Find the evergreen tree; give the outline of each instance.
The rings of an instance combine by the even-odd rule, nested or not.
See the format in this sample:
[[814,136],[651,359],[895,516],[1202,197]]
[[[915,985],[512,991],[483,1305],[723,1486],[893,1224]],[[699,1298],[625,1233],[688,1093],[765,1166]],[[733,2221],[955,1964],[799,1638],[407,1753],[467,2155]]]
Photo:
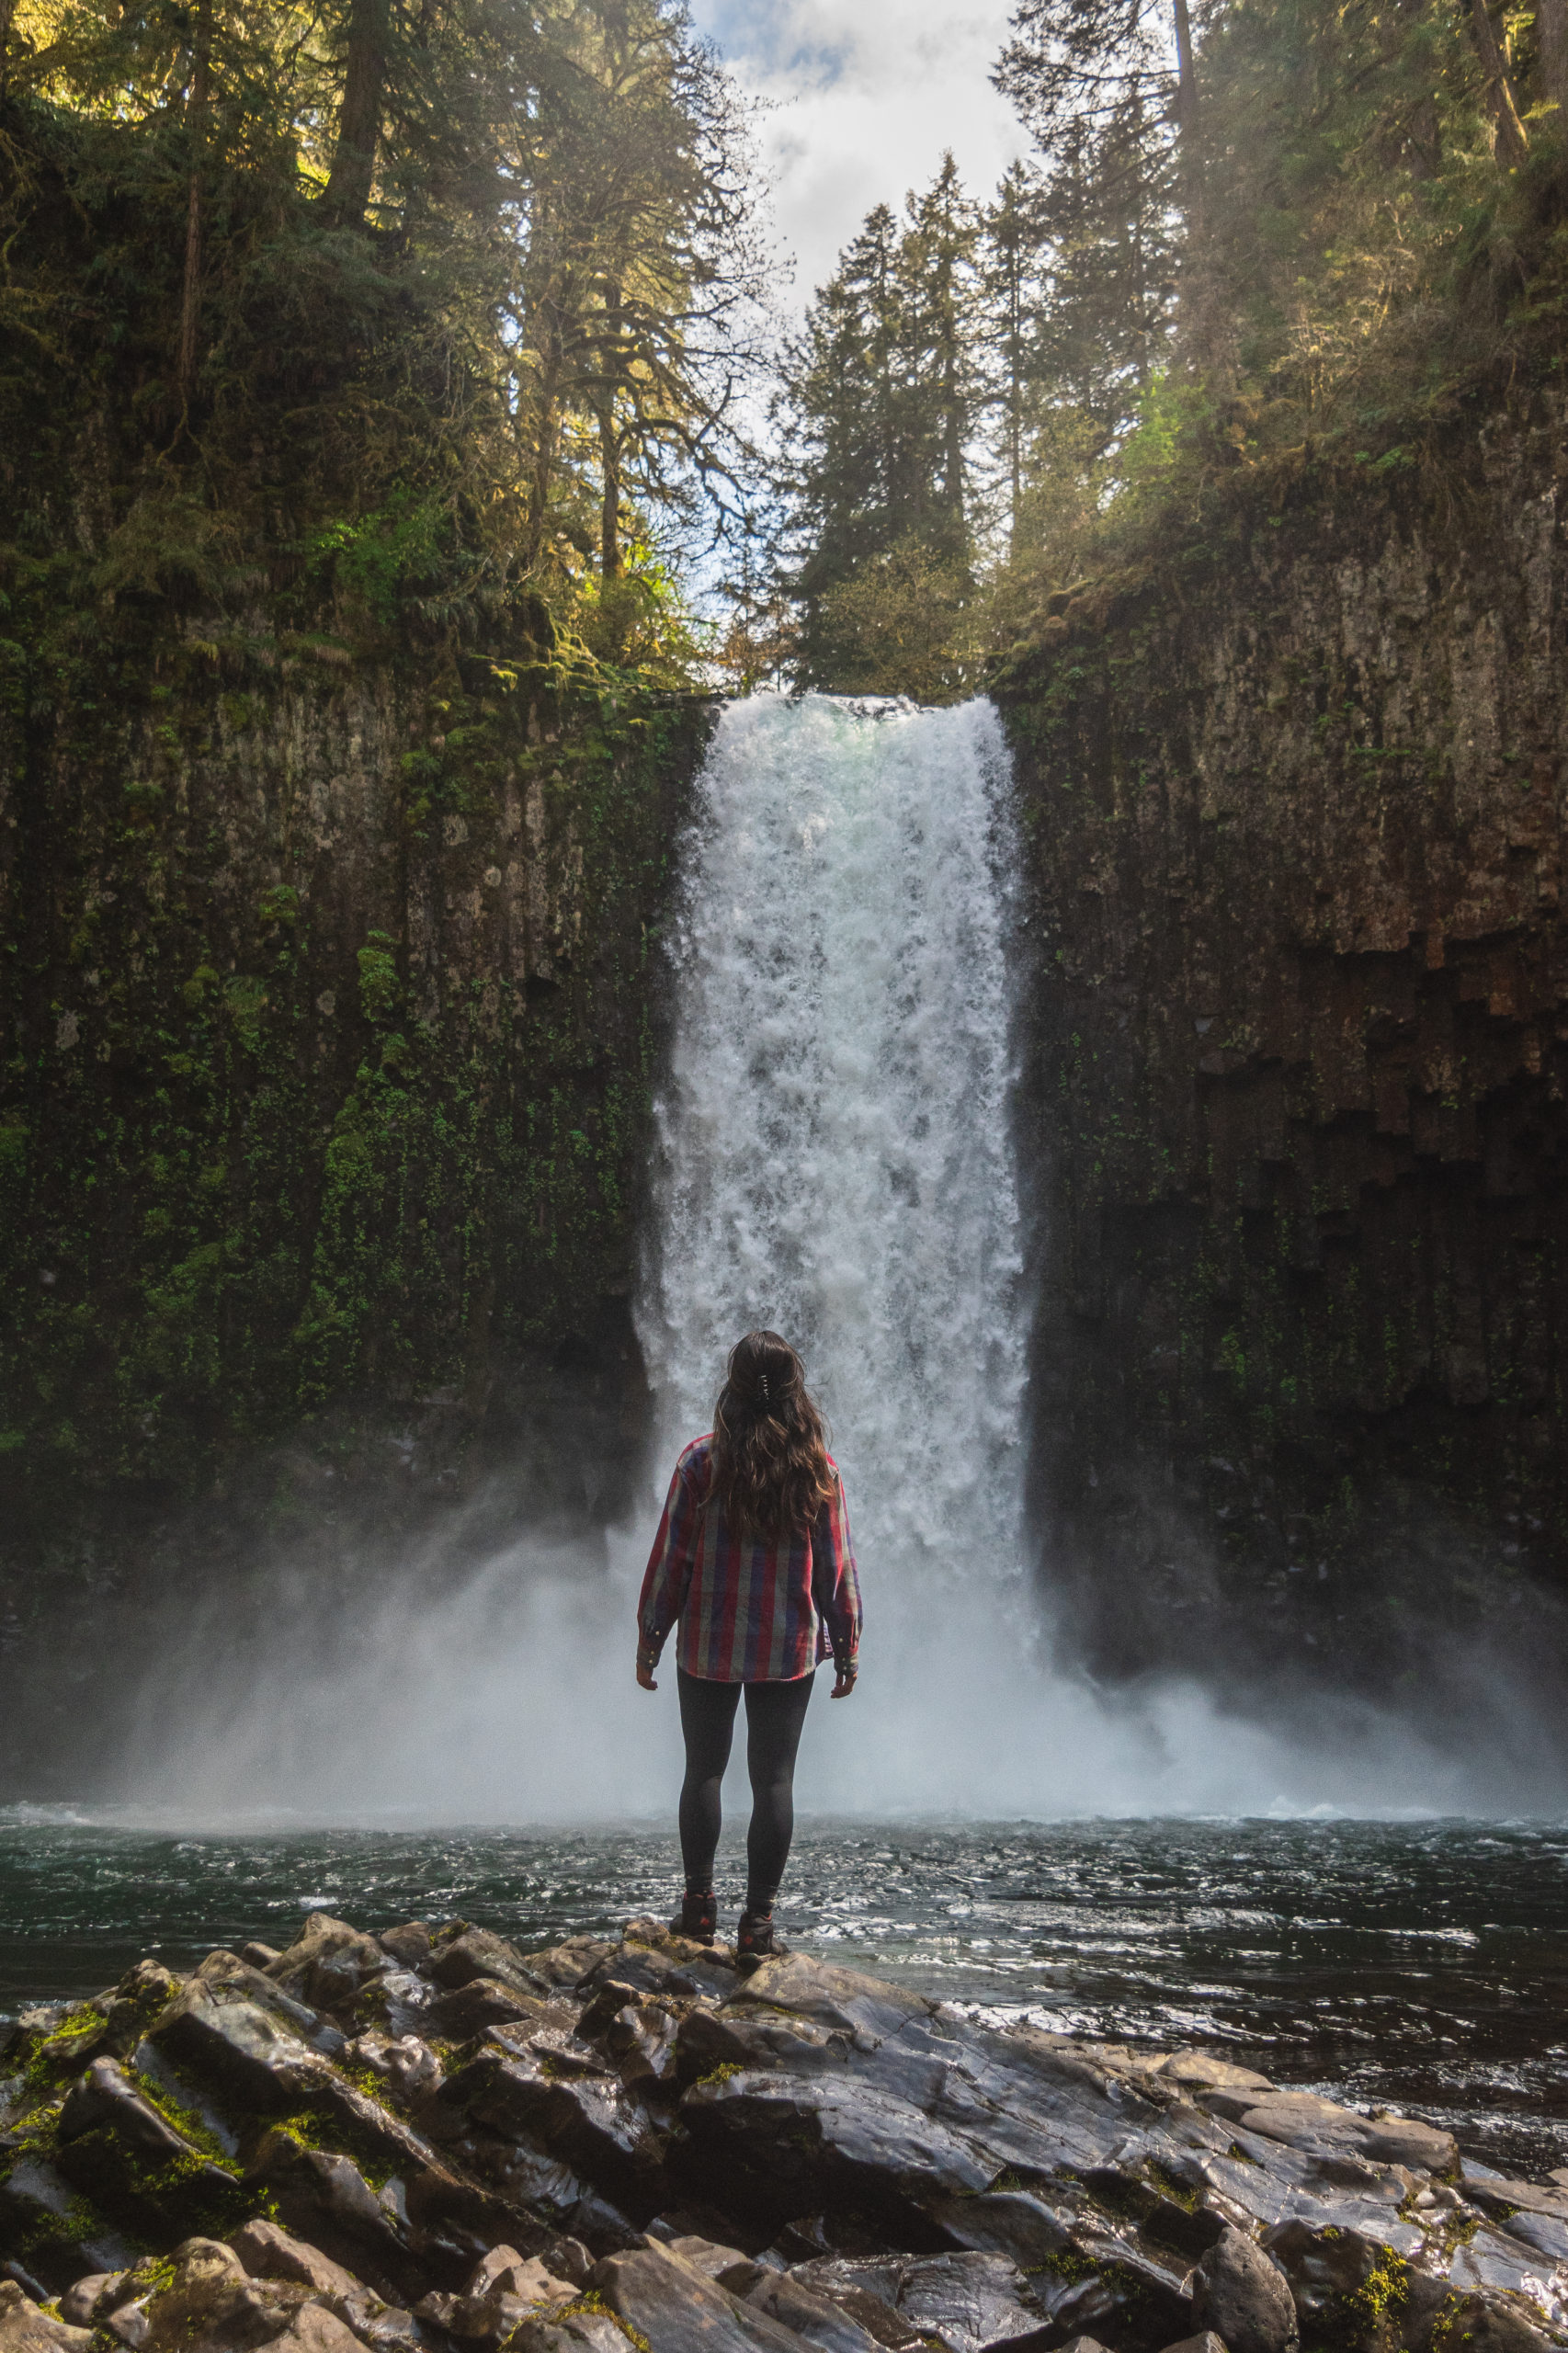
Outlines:
[[[787,353],[776,410],[787,462],[788,540],[796,553],[789,585],[800,607],[798,674],[806,684],[865,691],[910,691],[916,668],[925,695],[944,683],[941,664],[924,650],[912,668],[905,608],[931,607],[952,639],[972,592],[975,524],[970,456],[984,397],[978,352],[978,221],[949,155],[927,191],[908,198],[903,226],[885,205],[869,214]],[[963,665],[956,652],[949,666],[955,684]]]

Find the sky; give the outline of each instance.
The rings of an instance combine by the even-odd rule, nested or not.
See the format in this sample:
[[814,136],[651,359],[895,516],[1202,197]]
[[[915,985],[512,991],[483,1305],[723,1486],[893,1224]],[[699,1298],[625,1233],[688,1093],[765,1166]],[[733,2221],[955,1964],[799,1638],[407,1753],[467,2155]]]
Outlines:
[[773,104],[757,126],[763,164],[771,183],[778,241],[795,264],[789,305],[797,314],[832,272],[839,251],[879,200],[899,205],[908,188],[928,183],[950,146],[969,192],[986,197],[1025,141],[1012,108],[990,85],[989,74],[1006,34],[1009,6],[1002,0],[691,0],[694,23],[712,40],[741,86]]

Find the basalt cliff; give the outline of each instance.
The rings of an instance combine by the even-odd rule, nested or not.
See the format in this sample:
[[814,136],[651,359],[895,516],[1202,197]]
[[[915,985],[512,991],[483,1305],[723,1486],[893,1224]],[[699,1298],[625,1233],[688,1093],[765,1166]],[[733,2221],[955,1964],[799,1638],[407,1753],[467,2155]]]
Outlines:
[[1019,759],[1031,983],[1023,1018],[1022,1123],[1034,1211],[1036,1495],[1066,1623],[1088,1660],[1112,1677],[1160,1667],[1321,1676],[1381,1693],[1416,1690],[1437,1645],[1457,1677],[1538,1647],[1560,1663],[1568,1525],[1563,1354],[1568,1292],[1568,935],[1563,904],[1568,706],[1563,691],[1568,571],[1562,510],[1568,435],[1559,399],[1474,407],[1399,465],[1312,462],[1232,483],[1163,562],[1056,598],[1040,645],[1018,649],[997,683]]

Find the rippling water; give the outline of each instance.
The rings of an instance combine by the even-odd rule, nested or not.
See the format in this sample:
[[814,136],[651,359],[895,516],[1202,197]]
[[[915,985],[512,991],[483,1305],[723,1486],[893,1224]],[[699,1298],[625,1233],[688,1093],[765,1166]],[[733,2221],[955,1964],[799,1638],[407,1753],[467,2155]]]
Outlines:
[[[813,1821],[801,1827],[781,1917],[799,1948],[890,1975],[941,1996],[1067,2029],[1162,2046],[1210,2042],[1278,2077],[1443,2121],[1487,2162],[1540,2171],[1568,2160],[1568,1824],[1168,1822],[872,1826]],[[672,1906],[680,1884],[674,1836],[636,1827],[585,1832],[244,1831],[184,1835],[17,1812],[0,1814],[0,2006],[97,1991],[148,1949],[181,1966],[217,1942],[288,1942],[306,1909],[324,1905],[365,1926],[459,1914],[537,1947],[577,1931],[613,1934],[630,1915]],[[739,1851],[727,1846],[719,1883],[739,1893]]]

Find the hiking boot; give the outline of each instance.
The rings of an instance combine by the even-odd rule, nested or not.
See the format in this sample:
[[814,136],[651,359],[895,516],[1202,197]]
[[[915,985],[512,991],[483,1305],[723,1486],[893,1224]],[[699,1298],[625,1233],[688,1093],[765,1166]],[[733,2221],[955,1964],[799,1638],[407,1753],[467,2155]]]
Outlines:
[[767,1961],[786,1956],[790,1949],[776,1934],[772,1915],[755,1915],[748,1911],[742,1914],[737,1932],[735,1949],[736,1968],[743,1974],[752,1974]]
[[711,1891],[699,1895],[688,1891],[684,1893],[680,1914],[670,1924],[671,1934],[710,1947],[714,1943],[716,1925],[716,1894]]

